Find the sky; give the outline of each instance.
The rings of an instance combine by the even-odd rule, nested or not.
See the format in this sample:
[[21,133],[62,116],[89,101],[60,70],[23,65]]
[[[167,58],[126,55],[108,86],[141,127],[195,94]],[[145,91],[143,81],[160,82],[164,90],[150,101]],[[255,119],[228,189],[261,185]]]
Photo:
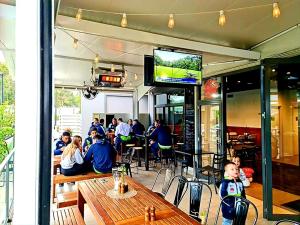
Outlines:
[[5,63],[5,60],[3,52],[0,50],[0,63]]

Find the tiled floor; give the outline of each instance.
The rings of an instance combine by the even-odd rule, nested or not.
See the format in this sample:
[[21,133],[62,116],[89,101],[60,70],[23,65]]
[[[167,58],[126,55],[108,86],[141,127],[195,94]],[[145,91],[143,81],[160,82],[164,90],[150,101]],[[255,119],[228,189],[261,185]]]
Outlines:
[[[156,174],[156,173],[152,171],[143,171],[139,170],[138,174],[134,173],[133,174],[133,178],[147,187],[151,190]],[[217,210],[219,206],[220,201],[218,196],[215,192],[213,186],[211,186],[212,192],[212,201],[208,218],[208,225],[213,224],[216,217]],[[258,210],[258,225],[270,225],[274,223],[266,220],[262,218],[263,208],[262,201],[248,196],[246,197],[255,204]],[[92,215],[88,207],[85,207],[85,220],[87,225],[96,225]],[[189,193],[187,193],[178,207],[185,212],[188,212],[188,199],[187,197]],[[207,207],[208,201],[207,202],[208,195],[204,193],[202,200],[203,204],[200,211],[206,207]],[[62,191],[67,191],[71,190],[76,187],[70,184],[69,184],[64,186],[63,190],[57,189],[58,193]],[[165,198],[171,202],[172,202],[174,197],[173,193],[174,193],[172,186],[171,189]],[[159,179],[156,186],[155,185],[154,191],[160,191],[163,181],[162,179]],[[275,206],[274,209],[276,213],[289,213],[289,211],[280,208]],[[248,218],[250,219],[249,223],[254,215],[253,209],[250,209]],[[221,218],[219,218],[219,224],[221,224]],[[133,172],[137,170],[133,169]],[[55,207],[55,205],[52,206]],[[246,224],[252,224],[248,223]]]

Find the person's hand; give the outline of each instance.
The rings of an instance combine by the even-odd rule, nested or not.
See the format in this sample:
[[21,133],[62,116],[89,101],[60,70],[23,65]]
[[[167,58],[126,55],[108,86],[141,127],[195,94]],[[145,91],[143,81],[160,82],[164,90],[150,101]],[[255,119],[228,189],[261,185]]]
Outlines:
[[66,147],[63,147],[59,150],[63,152],[64,151]]
[[155,143],[155,141],[151,140],[150,139],[150,143],[151,145]]
[[88,146],[85,146],[85,150],[86,152],[90,149],[89,148]]

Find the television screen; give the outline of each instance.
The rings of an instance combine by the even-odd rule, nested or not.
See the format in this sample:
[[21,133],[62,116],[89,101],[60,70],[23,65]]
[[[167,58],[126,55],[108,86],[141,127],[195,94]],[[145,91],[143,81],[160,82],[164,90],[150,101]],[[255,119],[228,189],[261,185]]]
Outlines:
[[197,85],[201,84],[202,74],[202,69],[201,71],[202,63],[202,56],[198,55],[176,52],[167,51],[161,50],[154,50],[154,82],[164,83],[185,84]]

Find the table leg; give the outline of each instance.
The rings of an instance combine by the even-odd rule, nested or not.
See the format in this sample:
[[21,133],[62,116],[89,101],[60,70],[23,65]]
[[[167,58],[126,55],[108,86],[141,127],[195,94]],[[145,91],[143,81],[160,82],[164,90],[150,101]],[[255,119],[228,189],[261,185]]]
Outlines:
[[145,141],[145,167],[146,171],[149,171],[149,166],[148,151],[148,140],[146,136]]
[[138,163],[138,167],[141,167],[141,162],[140,155],[140,151],[138,148],[137,153]]
[[78,208],[82,216],[83,219],[84,217],[84,208],[85,200],[82,195],[79,189],[78,192],[78,201],[77,205],[78,203]]

